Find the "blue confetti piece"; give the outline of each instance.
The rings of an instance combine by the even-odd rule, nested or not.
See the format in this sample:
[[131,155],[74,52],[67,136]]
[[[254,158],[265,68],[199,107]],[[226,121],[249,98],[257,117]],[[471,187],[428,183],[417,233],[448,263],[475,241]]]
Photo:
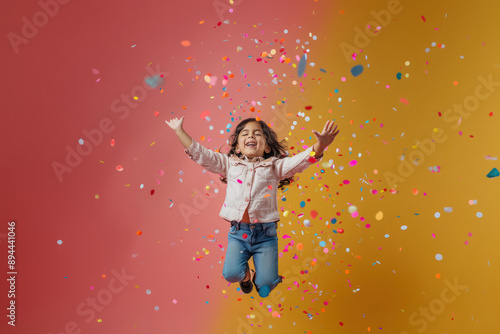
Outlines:
[[259,292],[259,296],[263,298],[267,297],[269,295],[270,291],[270,287],[267,285],[266,285],[261,288],[260,288]]
[[363,66],[361,65],[357,65],[353,67],[352,66],[351,71],[352,75],[355,77],[359,75],[363,72]]
[[320,67],[320,71],[324,73],[326,73],[326,70],[321,68]]
[[306,65],[307,55],[308,54],[304,54],[300,60],[298,67],[298,77],[301,77],[304,73]]
[[152,88],[156,88],[164,83],[164,82],[163,78],[159,75],[155,75],[145,79],[146,84]]
[[487,175],[488,178],[498,177],[500,174],[498,169],[497,168],[493,168]]

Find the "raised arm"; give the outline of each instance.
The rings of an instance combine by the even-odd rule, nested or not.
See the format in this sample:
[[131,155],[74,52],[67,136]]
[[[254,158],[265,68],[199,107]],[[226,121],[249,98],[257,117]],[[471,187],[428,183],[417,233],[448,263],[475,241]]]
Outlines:
[[334,122],[333,120],[330,124],[330,120],[328,120],[325,125],[321,134],[315,130],[311,130],[315,135],[317,139],[317,143],[314,146],[314,150],[317,156],[317,157],[322,156],[324,150],[333,142],[335,138],[338,134],[340,130],[337,130],[337,124],[333,128]]
[[165,121],[175,133],[185,148],[186,149],[188,149],[192,144],[193,139],[186,133],[182,126],[183,122],[184,116],[179,120],[178,118],[175,118],[169,121]]
[[182,127],[183,117],[180,120],[176,118],[169,121],[165,121],[175,133],[185,148],[185,153],[189,155],[190,158],[211,172],[226,176],[229,165],[229,160],[228,156],[219,152],[215,152],[204,147],[204,146],[197,142],[186,133]]
[[[313,163],[321,161],[324,155],[324,151],[333,141],[338,134],[337,126],[333,127],[334,123],[333,121],[328,120],[325,125],[322,133],[312,130],[317,139],[317,143],[292,157],[287,157],[276,161],[275,166],[275,171],[279,178],[282,179],[292,177],[297,173],[301,173]],[[311,154],[314,150],[314,158],[311,158]]]

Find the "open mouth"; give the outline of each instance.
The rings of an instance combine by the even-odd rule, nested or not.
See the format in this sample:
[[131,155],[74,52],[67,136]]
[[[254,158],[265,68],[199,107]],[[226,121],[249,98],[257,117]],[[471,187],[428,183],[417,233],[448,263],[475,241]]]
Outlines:
[[245,145],[248,147],[255,147],[256,145],[256,143],[249,143]]

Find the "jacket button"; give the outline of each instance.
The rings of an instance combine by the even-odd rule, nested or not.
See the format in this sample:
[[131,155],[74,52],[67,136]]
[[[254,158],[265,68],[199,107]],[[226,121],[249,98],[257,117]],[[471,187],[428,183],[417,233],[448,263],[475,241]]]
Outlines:
[[250,184],[252,183],[247,183],[248,186],[252,185]]
[[250,200],[247,198],[244,200],[247,202]]

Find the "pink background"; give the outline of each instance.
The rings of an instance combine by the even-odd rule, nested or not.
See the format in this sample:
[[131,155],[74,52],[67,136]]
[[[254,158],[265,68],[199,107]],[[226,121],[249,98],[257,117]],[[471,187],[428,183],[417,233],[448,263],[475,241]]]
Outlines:
[[[201,192],[212,177],[201,173],[202,168],[191,162],[164,120],[186,114],[184,129],[191,134],[207,133],[208,123],[198,116],[204,110],[211,110],[212,141],[205,146],[215,149],[226,143],[215,132],[229,124],[229,111],[236,105],[249,108],[246,100],[262,100],[266,94],[255,81],[267,80],[263,64],[247,60],[248,52],[235,53],[237,44],[249,49],[254,43],[250,38],[270,38],[273,31],[292,26],[301,17],[301,10],[290,2],[253,1],[235,8],[238,25],[224,24],[214,29],[220,19],[211,1],[72,1],[59,7],[58,13],[26,44],[20,44],[17,54],[6,37],[2,41],[9,80],[3,85],[4,107],[1,128],[4,157],[2,165],[3,185],[2,221],[16,220],[17,288],[17,331],[58,334],[73,320],[84,333],[160,333],[171,332],[194,333],[218,319],[221,288],[227,285],[222,279],[220,261],[224,253],[218,245],[226,245],[226,225],[218,215],[223,200],[224,186],[219,186],[219,195],[215,194],[207,206],[195,209],[192,194]],[[114,129],[69,173],[63,173],[61,183],[52,167],[53,162],[65,163],[67,145],[75,150],[83,130],[92,131],[105,118],[111,119]],[[112,294],[112,300],[94,317],[103,319],[102,324],[76,312],[77,306],[107,287],[114,268],[119,272],[123,269],[134,278],[120,293]],[[127,114],[113,112],[111,104],[123,94],[133,95],[135,86],[144,86],[144,78],[152,74],[146,70],[148,63],[153,72],[169,73],[162,90],[149,90],[146,98]],[[4,4],[3,35],[11,31],[21,35],[22,17],[30,17],[42,9],[36,1]],[[230,106],[228,98],[222,100],[221,79],[230,70],[234,75],[230,93],[234,95],[237,88],[245,89],[245,94]],[[219,77],[219,84],[209,89],[202,76],[210,72]],[[181,203],[196,210],[185,220],[177,208]],[[241,69],[255,76],[251,81],[243,78]],[[266,22],[262,29],[252,29],[251,24]],[[193,261],[197,251],[206,256],[200,261]],[[181,46],[181,40],[191,41],[191,47]],[[215,235],[215,242],[207,242],[207,235]],[[122,165],[124,170],[117,173],[116,165]],[[246,32],[252,35],[245,39],[240,36]],[[223,19],[230,19],[230,13],[226,11]],[[223,62],[223,56],[230,57],[230,62]],[[202,253],[203,247],[210,251],[209,255]],[[202,73],[196,81],[196,70]],[[255,59],[259,50],[252,50]],[[110,139],[117,141],[111,148]],[[253,87],[243,87],[250,81]]]

